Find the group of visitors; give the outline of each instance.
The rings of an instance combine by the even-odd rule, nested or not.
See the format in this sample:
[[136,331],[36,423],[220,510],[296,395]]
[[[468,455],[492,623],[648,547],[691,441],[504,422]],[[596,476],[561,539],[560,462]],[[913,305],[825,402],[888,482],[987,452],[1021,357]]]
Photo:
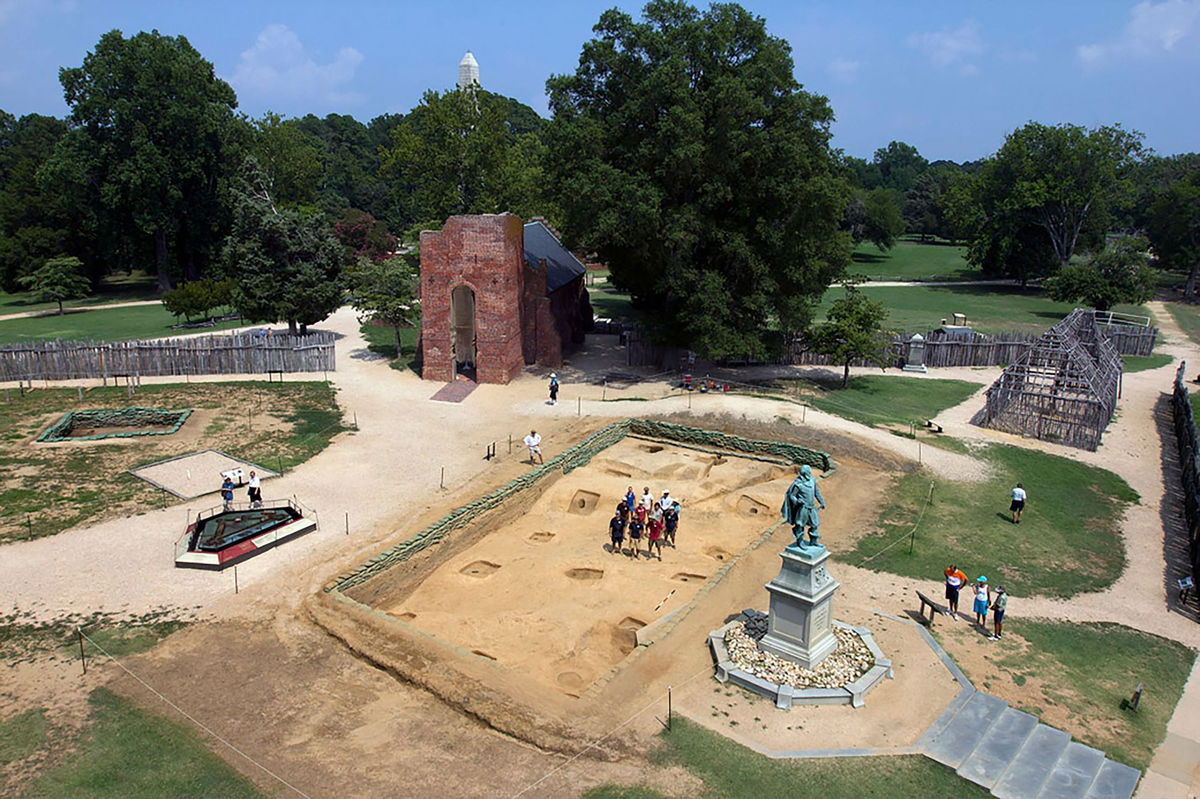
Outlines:
[[[248,498],[251,508],[262,508],[261,481],[255,470],[251,470],[246,484],[248,489]],[[225,474],[220,491],[223,503],[223,511],[234,511],[234,493],[235,485],[230,474]]]
[[617,504],[609,524],[612,554],[625,554],[624,543],[627,535],[630,542],[629,557],[640,560],[640,547],[644,538],[647,544],[646,554],[648,560],[657,552],[658,559],[662,561],[662,550],[665,542],[675,548],[681,504],[678,500],[671,497],[669,491],[665,490],[657,501],[647,486],[639,499],[630,484],[625,495]]
[[1002,636],[1003,622],[1007,607],[1008,596],[1004,587],[998,585],[993,596],[986,575],[980,575],[969,587],[967,575],[956,566],[952,564],[944,570],[945,582],[945,593],[951,618],[958,619],[958,604],[961,591],[965,589],[971,591],[973,598],[973,611],[975,622],[983,633],[987,633],[987,614],[990,609],[993,613],[993,633],[987,636],[989,640],[999,640]]

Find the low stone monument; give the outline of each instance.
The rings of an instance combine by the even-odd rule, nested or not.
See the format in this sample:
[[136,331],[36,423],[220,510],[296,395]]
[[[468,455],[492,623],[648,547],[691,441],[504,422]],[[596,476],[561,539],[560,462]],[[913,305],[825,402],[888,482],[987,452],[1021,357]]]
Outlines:
[[[863,704],[865,693],[893,672],[890,661],[884,658],[867,627],[853,627],[832,619],[832,602],[839,584],[830,574],[827,565],[830,553],[819,541],[819,512],[826,505],[809,466],[805,465],[786,493],[781,511],[783,521],[790,525],[795,540],[781,552],[782,569],[766,586],[771,598],[767,616],[752,610],[743,611],[743,616],[710,633],[709,642],[717,662],[717,680],[730,681],[773,699],[780,708],[789,708],[794,704]],[[839,642],[847,647],[845,652],[839,651]]]
[[906,361],[902,368],[903,371],[912,372],[916,372],[924,374],[928,372],[927,368],[924,361],[926,344],[923,336],[918,333],[913,335],[910,339]]

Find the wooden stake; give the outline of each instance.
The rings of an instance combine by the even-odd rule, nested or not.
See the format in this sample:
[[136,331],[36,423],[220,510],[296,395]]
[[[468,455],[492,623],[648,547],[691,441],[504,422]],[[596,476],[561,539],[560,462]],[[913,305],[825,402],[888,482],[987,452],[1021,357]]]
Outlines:
[[82,671],[85,676],[87,672],[86,656],[83,636],[81,628],[77,628],[77,632],[79,645],[81,655]]

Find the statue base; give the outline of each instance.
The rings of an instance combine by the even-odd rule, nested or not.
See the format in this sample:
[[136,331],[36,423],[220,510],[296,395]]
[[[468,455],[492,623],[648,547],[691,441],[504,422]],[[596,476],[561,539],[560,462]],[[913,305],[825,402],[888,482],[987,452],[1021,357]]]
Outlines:
[[813,668],[834,651],[837,642],[832,630],[832,601],[839,584],[831,577],[825,564],[830,556],[825,546],[813,545],[801,548],[791,544],[781,552],[782,566],[780,573],[766,585],[770,598],[768,633],[760,641],[760,649],[809,669]]

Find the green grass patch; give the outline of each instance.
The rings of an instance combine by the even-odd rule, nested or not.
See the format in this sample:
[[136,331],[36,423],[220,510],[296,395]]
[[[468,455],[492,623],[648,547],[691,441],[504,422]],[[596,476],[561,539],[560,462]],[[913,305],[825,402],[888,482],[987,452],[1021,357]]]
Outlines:
[[[889,313],[884,326],[906,334],[927,332],[939,326],[942,319],[949,319],[954,312],[964,313],[973,328],[986,334],[1015,331],[1040,334],[1067,315],[1076,305],[1051,301],[1040,288],[982,285],[890,287],[873,287],[866,285],[861,289],[870,299],[883,302]],[[817,318],[823,318],[834,299],[844,296],[841,287],[832,287],[825,295],[816,311]],[[1148,315],[1148,310],[1140,306],[1121,305],[1112,310],[1124,313]]]
[[420,327],[401,328],[400,332],[403,349],[403,356],[398,358],[394,328],[370,323],[362,323],[359,331],[368,344],[368,351],[389,358],[391,368],[401,371],[410,370],[419,375],[420,371],[418,359],[419,353],[417,349],[420,335]]
[[[952,771],[923,756],[825,758],[793,760],[779,760],[768,758],[683,718],[674,717],[671,731],[661,733],[661,746],[653,755],[663,765],[681,766],[703,780],[706,789],[699,795],[705,799],[762,799],[766,797],[818,797],[822,799],[863,799],[867,797],[988,797],[988,792],[960,778]],[[603,786],[583,795],[589,799],[657,799],[661,794],[642,787],[625,788]]]
[[66,764],[44,775],[35,782],[33,794],[47,797],[80,797],[134,799],[167,797],[212,797],[216,799],[262,796],[253,785],[207,748],[200,736],[191,729],[140,709],[129,701],[104,689],[98,689],[90,695],[91,720],[78,749]]
[[982,272],[965,261],[966,248],[941,241],[922,242],[914,239],[898,240],[892,249],[885,251],[868,242],[863,242],[856,246],[849,269],[851,273],[865,275],[872,280],[883,281],[914,281],[979,280],[984,278]]
[[1176,323],[1193,343],[1200,344],[1200,305],[1177,302],[1164,303]]
[[1123,356],[1125,373],[1132,373],[1154,369],[1170,364],[1173,360],[1172,356],[1165,353],[1153,353],[1148,356]]
[[[956,380],[866,375],[852,378],[848,387],[842,390],[840,379],[817,385],[820,390],[804,396],[807,402],[820,410],[872,426],[919,423],[932,418],[945,409],[961,404],[979,389],[982,384]],[[794,383],[799,381],[785,380],[777,383]]]
[[[1062,457],[1011,446],[990,445],[975,452],[992,469],[990,478],[981,482],[947,481],[920,471],[900,477],[880,513],[880,531],[863,537],[844,558],[853,565],[865,562],[870,569],[939,582],[946,564],[956,563],[972,578],[985,573],[993,585],[1003,584],[1013,595],[1063,597],[1103,590],[1115,582],[1125,567],[1125,553],[1119,527],[1125,504],[1138,501],[1138,494],[1117,474]],[[1012,525],[1008,513],[1010,489],[1020,481],[1029,493],[1028,504],[1020,525]],[[907,543],[885,550],[886,545],[905,537],[925,507],[931,481],[934,485],[933,498],[916,532],[914,551],[910,556]]]
[[[156,277],[139,271],[130,274],[114,275],[105,278],[97,288],[94,294],[88,297],[64,302],[64,307],[69,308],[91,307],[112,303],[159,299]],[[15,292],[11,293],[0,290],[0,315],[15,313],[53,309],[57,311],[57,303],[36,301],[32,292]]]
[[32,709],[9,719],[0,720],[0,767],[25,758],[41,748],[46,739],[49,726],[43,709]]
[[618,290],[610,284],[591,286],[587,289],[595,317],[609,318],[615,321],[632,322],[637,322],[641,320],[641,314],[633,307],[629,293]]
[[[1020,618],[1020,599],[1012,599],[1009,608],[1019,615],[1006,619],[1004,641],[990,659],[1002,679],[1008,679],[1021,689],[1005,691],[1018,700],[1010,702],[1071,733],[1076,739],[1106,752],[1110,757],[1140,769],[1147,768],[1155,749],[1165,737],[1167,724],[1174,711],[1192,667],[1195,653],[1183,644],[1116,624],[1056,622]],[[1128,699],[1139,682],[1146,686],[1138,711],[1122,710],[1122,700]]]
[[41,340],[80,340],[113,341],[136,339],[148,339],[217,331],[245,325],[241,320],[220,321],[211,327],[201,328],[171,329],[178,320],[159,304],[106,309],[101,307],[87,310],[74,310],[63,315],[56,314],[25,318],[0,320],[0,345]]
[[[191,622],[172,610],[154,610],[136,617],[122,617],[112,613],[70,614],[51,621],[35,620],[16,614],[0,618],[0,661],[7,663],[33,662],[43,658],[70,661],[79,659],[77,629],[81,628],[94,643],[116,658],[147,651],[167,636]],[[90,658],[103,656],[93,644],[85,641],[85,650]]]

